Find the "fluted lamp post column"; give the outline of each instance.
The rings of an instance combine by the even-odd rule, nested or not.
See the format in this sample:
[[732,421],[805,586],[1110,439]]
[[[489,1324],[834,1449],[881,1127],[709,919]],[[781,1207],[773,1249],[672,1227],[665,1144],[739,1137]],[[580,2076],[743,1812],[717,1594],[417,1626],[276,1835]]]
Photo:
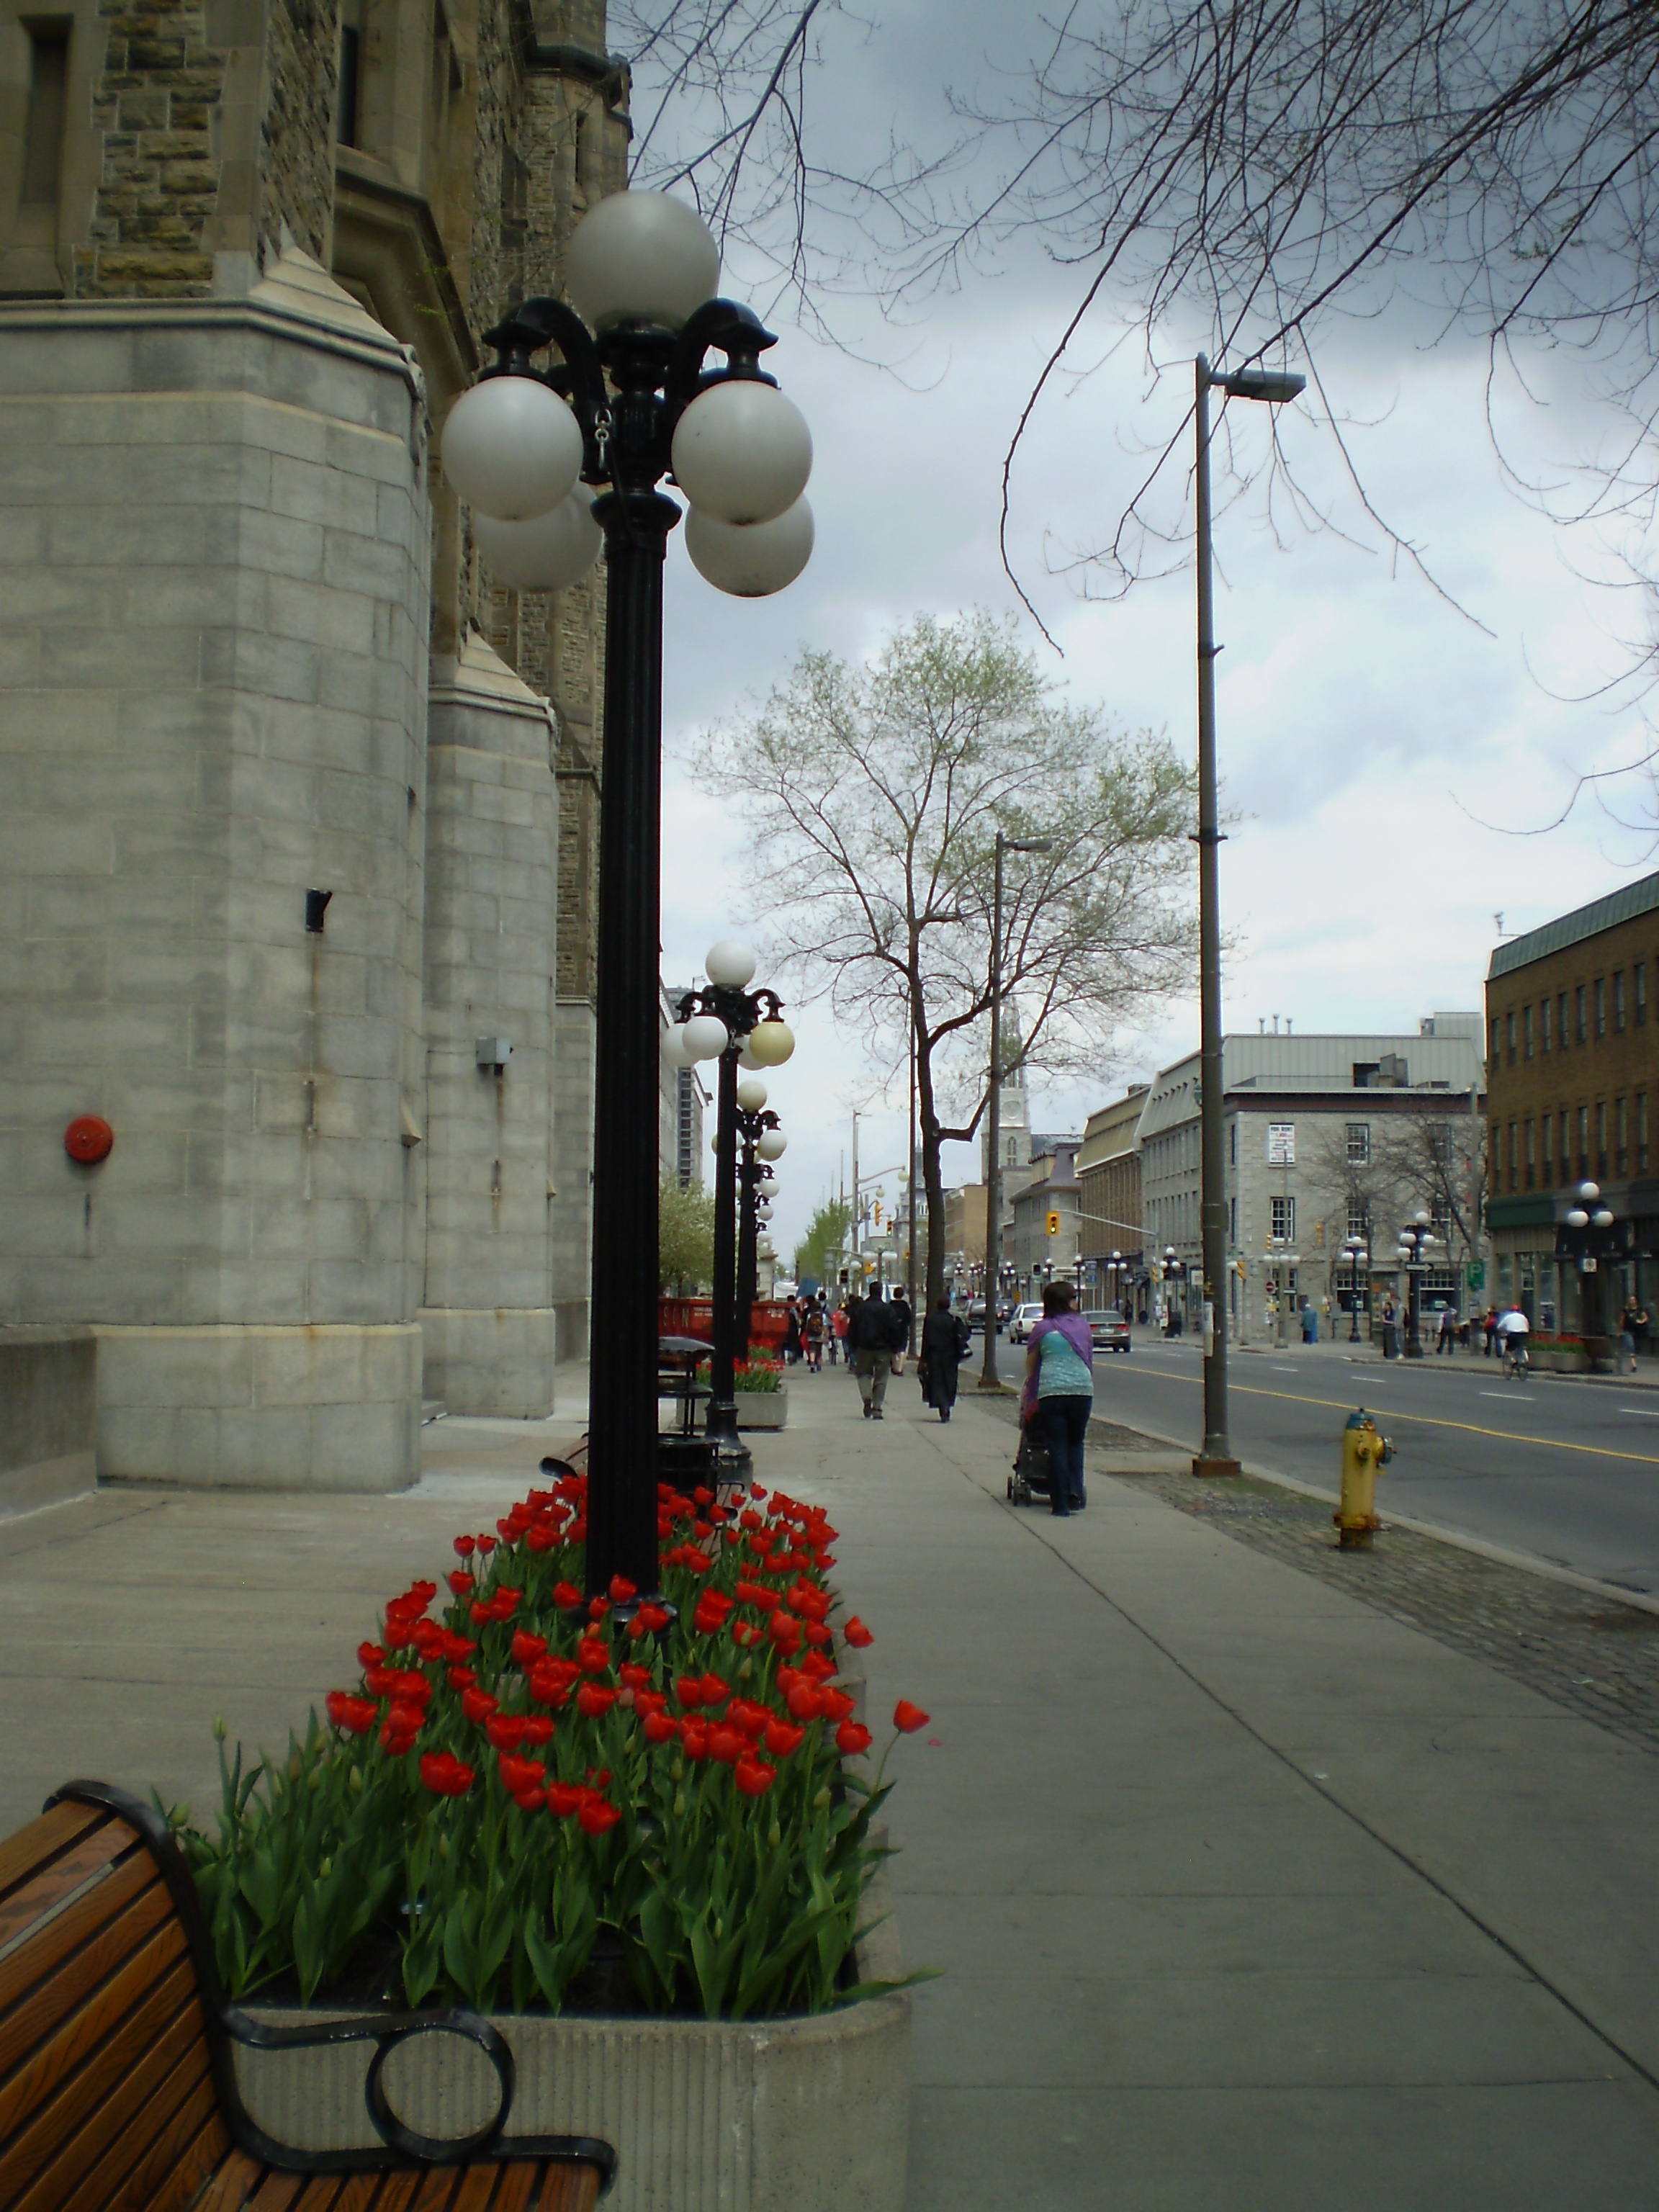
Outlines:
[[737,1127],[738,1237],[734,1340],[734,1360],[741,1364],[749,1357],[753,1309],[758,1292],[758,1262],[762,1239],[771,1221],[770,1198],[779,1188],[758,1147],[775,1135],[781,1151],[786,1144],[778,1115],[766,1106],[767,1088],[756,1074],[745,1074],[737,1085]]
[[685,536],[691,561],[715,586],[738,596],[764,596],[793,581],[810,556],[813,522],[803,495],[812,459],[806,422],[758,365],[775,340],[748,308],[718,297],[720,249],[695,210],[664,194],[627,191],[599,201],[572,233],[565,262],[568,299],[527,298],[484,337],[498,358],[451,409],[441,438],[443,472],[471,509],[473,537],[493,577],[514,590],[565,589],[605,553],[607,581],[603,777],[600,805],[596,1021],[587,1569],[591,1593],[606,1593],[619,1575],[642,1595],[656,1591],[656,1419],[661,659],[663,569],[667,538],[682,510],[657,488],[669,470],[690,505]]
[[[680,1028],[672,1047],[689,1060],[717,1059],[714,1275],[714,1348],[707,1420],[711,1480],[730,1484],[747,1480],[751,1455],[738,1437],[734,1389],[738,1333],[738,1212],[740,1057],[754,1067],[781,1066],[793,1052],[793,1035],[782,1018],[782,1002],[770,988],[749,989],[757,963],[752,951],[733,939],[713,945],[704,958],[708,985],[686,994],[679,1004]],[[756,1150],[769,1163],[782,1156],[787,1140],[775,1125],[758,1134]]]

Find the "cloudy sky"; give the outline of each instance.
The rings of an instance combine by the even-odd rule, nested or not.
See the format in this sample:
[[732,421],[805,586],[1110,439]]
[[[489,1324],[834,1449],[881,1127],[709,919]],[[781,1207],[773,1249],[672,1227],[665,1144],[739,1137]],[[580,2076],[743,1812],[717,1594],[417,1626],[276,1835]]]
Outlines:
[[[1487,428],[1485,349],[1460,342],[1431,343],[1401,314],[1330,331],[1319,367],[1370,495],[1455,605],[1393,552],[1347,485],[1331,434],[1303,409],[1280,420],[1285,453],[1335,526],[1310,528],[1258,480],[1217,517],[1218,732],[1225,805],[1236,817],[1221,859],[1229,1028],[1289,1017],[1301,1030],[1413,1031],[1424,1012],[1480,1006],[1483,973],[1498,932],[1523,931],[1656,864],[1648,836],[1620,827],[1590,796],[1553,830],[1579,774],[1638,757],[1647,747],[1640,703],[1628,692],[1592,696],[1624,669],[1647,611],[1635,598],[1585,580],[1615,573],[1607,548],[1589,532],[1559,529],[1507,481]],[[742,837],[684,771],[687,741],[781,679],[804,644],[857,659],[917,611],[1018,611],[997,548],[1000,465],[1012,422],[1065,314],[1069,287],[1034,246],[891,327],[855,299],[839,307],[839,348],[788,327],[769,362],[813,425],[817,549],[805,577],[769,603],[729,601],[703,585],[675,544],[667,589],[665,975],[689,980],[715,937],[767,925],[746,892]],[[1188,568],[1103,604],[1053,570],[1069,548],[1099,540],[1189,403],[1192,353],[1212,337],[1200,320],[1121,344],[1109,307],[1078,349],[1079,379],[1053,389],[1018,465],[1013,539],[1021,576],[1060,651],[1024,620],[1024,636],[1073,698],[1194,744],[1193,578]],[[783,1251],[844,1176],[852,1109],[867,1110],[862,1162],[879,1170],[903,1158],[903,1096],[885,1097],[822,1008],[799,1008],[797,1057],[772,1085],[790,1138],[778,1218]],[[1528,363],[1535,400],[1498,392],[1506,457],[1525,474],[1559,486],[1618,431],[1595,407],[1575,362]],[[1037,1090],[1034,1120],[1043,1129],[1079,1128],[1087,1110],[1195,1044],[1196,998],[1173,1000],[1085,1085]],[[830,75],[872,128],[867,88],[883,82],[881,33]],[[891,40],[909,42],[906,99],[921,102],[937,60],[915,62],[937,9],[902,9]],[[1185,454],[1165,475],[1161,511],[1174,529],[1192,527]],[[1265,410],[1232,410],[1243,461],[1266,454]],[[1621,811],[1640,811],[1640,784],[1622,790]],[[964,1147],[946,1180],[975,1172]]]

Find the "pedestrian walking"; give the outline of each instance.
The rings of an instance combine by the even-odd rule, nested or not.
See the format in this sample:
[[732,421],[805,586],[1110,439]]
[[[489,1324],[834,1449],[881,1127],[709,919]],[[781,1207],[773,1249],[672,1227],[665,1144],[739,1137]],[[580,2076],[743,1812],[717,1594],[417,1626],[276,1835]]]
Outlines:
[[805,1363],[809,1372],[820,1373],[822,1370],[825,1324],[822,1299],[809,1300],[805,1327]]
[[889,1303],[893,1314],[897,1316],[903,1330],[901,1350],[908,1350],[911,1345],[914,1320],[913,1310],[902,1291],[896,1287]]
[[1043,1293],[1043,1317],[1031,1328],[1027,1345],[1024,1415],[1040,1427],[1049,1462],[1051,1510],[1059,1518],[1086,1506],[1084,1473],[1084,1445],[1093,1400],[1092,1339],[1089,1325],[1074,1311],[1072,1285],[1054,1282]]
[[1437,1354],[1452,1355],[1455,1352],[1457,1340],[1458,1317],[1455,1309],[1450,1306],[1442,1308],[1438,1319]]
[[1496,1306],[1490,1306],[1484,1318],[1482,1327],[1485,1342],[1484,1346],[1485,1357],[1492,1357],[1498,1330],[1498,1315]]
[[894,1368],[896,1356],[902,1353],[905,1338],[890,1304],[883,1298],[880,1282],[873,1282],[851,1316],[848,1336],[866,1419],[883,1419],[887,1381]]
[[1310,1301],[1303,1306],[1300,1316],[1302,1338],[1304,1346],[1316,1345],[1318,1339],[1318,1310]]
[[792,1366],[800,1363],[802,1351],[801,1314],[796,1301],[791,1297],[786,1304],[786,1327],[784,1350],[786,1364]]
[[948,1423],[957,1397],[958,1370],[969,1349],[969,1334],[964,1322],[952,1311],[949,1297],[941,1297],[922,1326],[919,1373],[925,1402],[938,1412],[942,1423]]
[[1638,1349],[1650,1327],[1649,1316],[1633,1295],[1626,1298],[1621,1316],[1620,1342],[1621,1358],[1629,1361],[1628,1371],[1633,1375],[1637,1370]]
[[[838,1357],[846,1347],[849,1318],[846,1305],[839,1304],[830,1316],[830,1328],[828,1339],[830,1362],[832,1367],[836,1364]],[[848,1350],[847,1355],[850,1364],[851,1353]]]

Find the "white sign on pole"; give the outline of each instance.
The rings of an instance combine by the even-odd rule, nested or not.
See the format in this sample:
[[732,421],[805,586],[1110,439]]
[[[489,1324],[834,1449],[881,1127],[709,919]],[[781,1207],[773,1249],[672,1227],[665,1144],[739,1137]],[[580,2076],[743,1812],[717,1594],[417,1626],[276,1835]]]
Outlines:
[[1267,1125],[1267,1162],[1269,1166],[1290,1167],[1295,1164],[1295,1124],[1273,1122]]

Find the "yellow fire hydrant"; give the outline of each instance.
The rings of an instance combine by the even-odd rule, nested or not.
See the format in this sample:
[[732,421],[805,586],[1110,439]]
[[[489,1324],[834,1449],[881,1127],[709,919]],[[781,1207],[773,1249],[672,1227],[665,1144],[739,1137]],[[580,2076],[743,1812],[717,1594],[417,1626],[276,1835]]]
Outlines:
[[1362,1407],[1349,1417],[1344,1429],[1340,1508],[1332,1518],[1338,1528],[1340,1549],[1371,1548],[1372,1532],[1382,1524],[1375,1510],[1374,1488],[1376,1472],[1394,1457],[1393,1443],[1380,1434],[1372,1418]]

